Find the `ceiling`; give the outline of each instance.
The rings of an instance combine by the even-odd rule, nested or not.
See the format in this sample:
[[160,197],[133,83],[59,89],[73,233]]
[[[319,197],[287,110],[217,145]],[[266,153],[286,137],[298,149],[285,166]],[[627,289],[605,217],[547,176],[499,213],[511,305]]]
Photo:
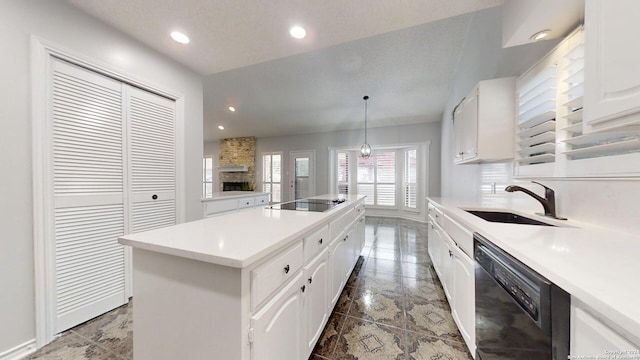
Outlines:
[[[204,141],[211,141],[223,138],[246,136],[265,137],[363,128],[364,109],[363,96],[369,95],[369,126],[386,126],[440,121],[473,11],[503,4],[504,0],[416,0],[399,3],[386,0],[330,0],[311,2],[288,0],[180,0],[66,0],[71,4],[190,68],[204,76]],[[292,24],[302,24],[307,31],[306,39],[296,40],[287,34]],[[187,45],[177,44],[167,34],[177,29],[189,35],[191,43]],[[226,109],[231,104],[238,109],[233,113]],[[223,125],[225,130],[219,130],[217,125]]]

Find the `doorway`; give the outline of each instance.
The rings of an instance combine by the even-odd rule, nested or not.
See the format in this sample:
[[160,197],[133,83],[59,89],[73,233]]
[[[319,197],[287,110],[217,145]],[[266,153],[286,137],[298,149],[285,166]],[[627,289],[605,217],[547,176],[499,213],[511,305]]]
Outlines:
[[290,154],[290,189],[289,196],[290,200],[295,200],[303,198],[307,198],[315,195],[315,151],[292,151]]

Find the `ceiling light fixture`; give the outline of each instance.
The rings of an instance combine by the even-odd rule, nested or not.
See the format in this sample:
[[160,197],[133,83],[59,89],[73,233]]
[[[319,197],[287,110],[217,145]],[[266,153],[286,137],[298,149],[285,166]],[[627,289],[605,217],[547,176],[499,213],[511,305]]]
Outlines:
[[535,41],[539,41],[544,39],[550,34],[551,30],[547,29],[546,29],[533,34],[530,38],[530,40]]
[[361,147],[360,150],[360,154],[363,159],[366,159],[370,157],[372,151],[371,147],[367,142],[367,101],[370,97],[365,95],[363,98],[365,102],[365,120],[364,143]]
[[224,126],[220,125],[218,127],[219,130],[224,130],[225,129]]
[[173,32],[171,32],[170,36],[177,42],[181,43],[182,44],[188,44],[190,41],[189,37],[183,33],[175,31]]
[[228,109],[229,111],[234,112],[236,111],[235,107],[231,106],[229,106]]
[[305,37],[306,35],[306,30],[300,26],[297,26],[297,25],[290,28],[289,32],[291,36],[297,39],[301,39]]

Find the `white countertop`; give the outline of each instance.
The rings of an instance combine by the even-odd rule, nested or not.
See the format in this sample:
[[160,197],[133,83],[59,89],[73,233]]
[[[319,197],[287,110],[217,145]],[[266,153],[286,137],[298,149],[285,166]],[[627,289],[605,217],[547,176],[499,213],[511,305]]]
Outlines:
[[250,197],[262,195],[266,195],[271,194],[267,192],[247,191],[225,191],[223,192],[216,192],[212,193],[212,198],[205,198],[201,200],[202,202],[213,201],[223,199],[241,198],[246,197]]
[[588,224],[572,221],[557,221],[530,213],[516,212],[544,222],[563,225],[568,227],[554,227],[498,223],[488,222],[461,209],[486,209],[473,202],[461,202],[433,197],[430,200],[440,205],[445,214],[472,230],[477,232],[575,297],[606,318],[602,320],[637,344],[640,344],[640,282],[637,277],[640,276],[640,237]]
[[[135,234],[125,235],[119,238],[119,243],[133,247],[236,268],[243,268],[249,266],[266,255],[297,240],[301,240],[302,235],[324,222],[335,217],[351,204],[364,196],[351,195],[346,197],[347,201],[326,212],[315,212],[284,210],[276,210],[260,207],[246,209],[241,211]],[[338,196],[329,194],[315,198],[334,199]]]

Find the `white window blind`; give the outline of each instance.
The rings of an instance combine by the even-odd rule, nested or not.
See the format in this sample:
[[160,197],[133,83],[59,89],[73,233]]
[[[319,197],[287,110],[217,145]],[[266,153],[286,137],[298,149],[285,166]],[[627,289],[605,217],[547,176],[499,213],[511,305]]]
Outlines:
[[627,131],[623,130],[598,132],[584,134],[582,117],[583,109],[584,79],[584,32],[580,31],[574,37],[573,41],[568,44],[569,48],[563,59],[563,70],[564,76],[562,82],[565,112],[565,126],[562,130],[566,132],[564,141],[566,145],[564,153],[570,161],[597,157],[617,155],[640,151],[640,134],[637,130]]
[[543,61],[518,79],[516,85],[518,104],[516,135],[516,162],[520,165],[528,165],[542,163],[554,162],[556,151],[556,101],[557,67],[556,62]]
[[271,202],[282,202],[281,192],[282,184],[281,186],[282,154],[280,153],[267,153],[263,155],[263,191],[271,193]]
[[396,151],[381,151],[379,152],[374,152],[370,158],[364,159],[358,156],[357,167],[357,193],[360,195],[366,195],[365,204],[370,205],[396,207]]
[[404,164],[404,207],[412,209],[417,209],[417,149],[409,149],[404,152],[405,157]]
[[349,183],[350,177],[349,160],[350,156],[349,152],[337,152],[337,193],[342,194],[349,195]]

